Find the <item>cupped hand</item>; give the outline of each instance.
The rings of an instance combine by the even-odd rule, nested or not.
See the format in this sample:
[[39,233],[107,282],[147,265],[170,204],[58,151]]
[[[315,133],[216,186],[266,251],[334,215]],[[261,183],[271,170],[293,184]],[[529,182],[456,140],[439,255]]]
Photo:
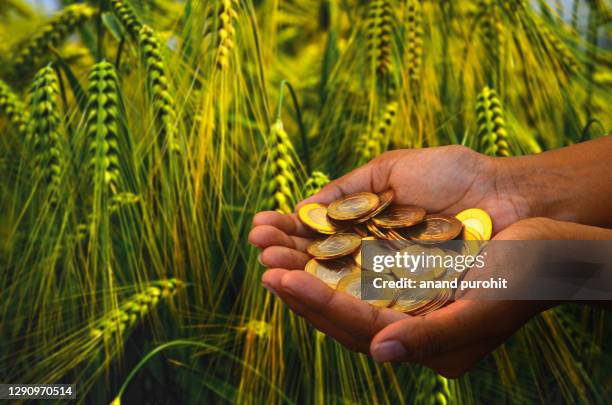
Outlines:
[[[464,209],[477,207],[485,210],[492,216],[495,234],[525,216],[525,206],[513,186],[507,182],[501,166],[495,160],[460,146],[448,146],[438,148],[389,151],[373,161],[330,183],[314,196],[302,202],[299,206],[312,202],[327,204],[344,195],[364,191],[378,193],[391,188],[395,194],[394,204],[413,204],[423,207],[430,213],[442,213],[455,214]],[[249,236],[250,242],[263,250],[260,257],[261,262],[269,268],[303,269],[309,258],[305,252],[308,245],[316,235],[303,226],[295,213],[286,215],[270,211],[258,213],[254,218],[252,231]]]
[[[371,354],[377,361],[405,361],[421,363],[448,377],[455,377],[465,372],[481,357],[495,348],[526,321],[543,309],[541,305],[525,302],[495,302],[457,301],[429,315],[414,317],[388,309],[374,307],[347,294],[333,290],[312,275],[301,271],[310,258],[305,252],[314,235],[299,220],[296,214],[285,215],[275,212],[263,212],[254,216],[254,227],[249,236],[250,242],[262,249],[261,262],[271,269],[265,273],[262,279],[264,286],[279,297],[294,311],[303,317],[315,327],[352,350]],[[456,213],[466,208],[479,207],[490,213],[494,223],[494,231],[500,237],[521,233],[520,227],[531,228],[519,222],[514,230],[507,227],[521,218],[520,199],[498,177],[502,175],[493,160],[461,147],[445,147],[429,149],[389,152],[362,167],[327,185],[320,193],[301,203],[318,202],[326,204],[344,195],[362,191],[381,192],[390,188],[395,191],[395,204],[414,204],[426,208],[428,212]]]
[[[351,350],[372,355],[378,362],[407,362],[423,364],[448,378],[456,378],[472,368],[478,360],[495,349],[531,318],[556,304],[550,301],[498,301],[463,298],[425,316],[412,316],[384,308],[377,308],[346,293],[334,290],[307,272],[275,268],[264,273],[262,280],[265,287],[281,299],[297,314],[303,317],[316,328],[333,338]],[[612,231],[586,226],[540,218],[519,221],[496,235],[495,240],[519,240],[546,239],[552,236],[568,239],[604,239],[612,237]],[[290,217],[284,217],[284,229],[295,226],[304,231],[297,222],[292,226]]]

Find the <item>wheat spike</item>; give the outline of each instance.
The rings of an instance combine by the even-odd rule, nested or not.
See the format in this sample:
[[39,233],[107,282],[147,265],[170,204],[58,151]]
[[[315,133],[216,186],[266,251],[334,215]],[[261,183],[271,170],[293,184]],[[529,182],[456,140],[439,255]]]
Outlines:
[[452,399],[449,387],[449,381],[444,377],[440,375],[435,375],[433,391],[434,395],[434,399],[435,403],[444,405],[444,404],[450,404]]
[[289,213],[293,211],[293,205],[299,200],[299,189],[296,177],[297,168],[296,163],[296,154],[288,135],[285,131],[282,123],[279,118],[272,126],[268,140],[269,144],[268,148],[267,186],[267,195],[270,196],[266,204],[266,208],[279,210],[280,212]]
[[486,86],[478,96],[476,108],[478,129],[478,137],[480,144],[481,151],[487,155],[496,156],[510,156],[510,152],[508,142],[508,135],[503,111],[501,103],[495,91]]
[[24,45],[20,46],[15,56],[14,67],[14,72],[27,71],[36,65],[47,56],[49,47],[54,47],[67,38],[70,33],[90,19],[95,13],[95,9],[87,5],[81,4],[75,4],[65,8],[55,16],[46,24],[38,29],[38,31]]
[[423,47],[423,31],[422,8],[421,2],[418,0],[410,0],[407,6],[407,22],[406,41],[407,67],[408,76],[414,80],[418,80],[422,63]]
[[[528,22],[534,27],[535,33],[549,53],[554,57],[563,68],[567,74],[572,75],[581,72],[581,66],[577,58],[571,50],[556,33],[552,31],[545,21],[538,16],[534,16],[531,11],[530,7],[525,0],[518,0],[514,6],[507,6],[514,14],[517,20],[524,25]],[[504,2],[513,4],[515,2]]]
[[452,398],[449,381],[445,378],[428,370],[423,372],[420,378],[419,390],[414,402],[416,405],[425,404],[446,405],[452,403]]
[[394,10],[389,0],[373,0],[369,5],[366,21],[367,36],[368,42],[368,52],[378,74],[384,76],[391,70],[392,62],[392,43]]
[[556,57],[568,74],[577,74],[580,70],[580,64],[576,57],[566,44],[543,22],[539,21],[536,24],[537,29],[542,41],[545,45]]
[[361,135],[360,139],[358,141],[358,165],[364,164],[379,155],[383,150],[388,139],[389,134],[395,122],[398,106],[398,102],[390,102],[385,107],[383,114],[377,123],[373,132],[368,131]]
[[61,195],[61,179],[66,158],[65,153],[66,145],[62,131],[59,110],[58,98],[60,93],[58,81],[55,71],[48,65],[39,71],[35,77],[30,92],[30,107],[31,115],[29,135],[31,136],[35,155],[35,163],[38,170],[47,184],[52,202]]
[[90,334],[92,338],[108,337],[116,332],[123,333],[129,328],[134,327],[140,319],[144,318],[148,314],[154,309],[161,299],[167,299],[173,296],[183,284],[181,281],[173,278],[153,283],[141,293],[136,294],[124,303],[117,309],[108,314],[91,330]]
[[88,105],[86,127],[86,133],[89,140],[90,164],[93,175],[94,184],[106,184],[113,193],[117,192],[117,188],[120,177],[120,169],[118,143],[121,125],[120,120],[120,100],[118,82],[115,70],[110,63],[104,61],[95,65],[89,77],[88,100]]
[[175,106],[175,102],[170,92],[168,79],[164,62],[162,57],[160,45],[152,29],[147,26],[143,26],[139,35],[139,43],[146,72],[147,89],[152,102],[159,128],[160,134],[170,150],[175,152],[180,149],[177,138],[177,127]]
[[331,181],[328,176],[322,172],[318,171],[313,171],[311,175],[307,180],[304,185],[303,193],[304,197],[309,197],[317,193],[326,185]]
[[143,25],[132,7],[127,1],[121,0],[109,0],[109,4],[113,12],[117,18],[121,23],[132,39],[136,40],[139,36],[139,33]]
[[502,45],[504,41],[504,31],[496,0],[480,0],[479,3],[480,23],[479,24],[482,38],[492,63],[497,65],[501,62],[503,57],[502,52],[503,50]]
[[24,138],[27,136],[27,129],[28,115],[24,106],[17,96],[6,83],[0,80],[0,112],[7,116],[9,122],[16,131]]
[[236,0],[221,0],[219,9],[218,18],[217,43],[217,47],[216,64],[219,69],[223,69],[228,66],[231,51],[234,47],[235,34],[234,21],[239,17],[235,9],[236,4]]

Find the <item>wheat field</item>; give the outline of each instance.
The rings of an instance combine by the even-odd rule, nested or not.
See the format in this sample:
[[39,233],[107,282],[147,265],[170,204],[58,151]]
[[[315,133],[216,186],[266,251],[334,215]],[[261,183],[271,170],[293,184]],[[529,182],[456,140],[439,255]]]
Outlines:
[[529,155],[603,136],[612,129],[612,6],[604,0],[544,1],[467,0],[463,1],[393,0],[62,0],[51,13],[24,0],[0,0],[0,383],[76,383],[79,403],[363,403],[367,404],[600,403],[612,400],[611,316],[595,309],[562,306],[542,314],[465,376],[450,381],[423,367],[380,365],[363,355],[352,353],[302,321],[260,287],[262,268],[246,239],[253,214],[267,208],[290,213],[297,202],[321,189],[327,182],[391,149],[461,144],[493,156]]

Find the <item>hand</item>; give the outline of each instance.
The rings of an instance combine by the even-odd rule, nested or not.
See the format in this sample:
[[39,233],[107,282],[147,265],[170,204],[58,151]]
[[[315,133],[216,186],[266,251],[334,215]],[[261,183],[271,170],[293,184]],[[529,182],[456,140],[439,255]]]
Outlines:
[[[526,302],[489,302],[485,305],[468,301],[459,301],[425,317],[412,317],[387,309],[378,309],[341,292],[336,292],[311,275],[301,271],[288,271],[303,269],[310,257],[304,252],[314,235],[302,225],[295,214],[283,215],[276,212],[263,212],[254,217],[254,228],[249,236],[250,242],[263,249],[261,262],[272,269],[263,275],[263,284],[316,327],[352,350],[372,354],[378,361],[413,361],[422,363],[449,377],[455,377],[466,371],[482,356],[492,350],[529,319],[543,309],[543,305]],[[431,212],[445,212],[453,214],[465,208],[479,207],[488,211],[493,217],[495,234],[529,214],[527,199],[520,196],[499,160],[484,157],[461,147],[445,147],[432,149],[389,152],[359,169],[331,183],[315,196],[301,203],[316,202],[329,203],[342,195],[360,191],[380,192],[392,187],[396,195],[396,203],[421,205]],[[498,234],[497,239],[519,234],[536,235],[533,219],[519,223]]]
[[[272,269],[265,273],[262,280],[265,287],[279,297],[295,312],[323,332],[332,337],[351,350],[373,355],[375,360],[382,362],[413,362],[422,364],[449,378],[456,378],[472,368],[478,360],[495,349],[531,318],[556,304],[548,301],[487,301],[463,299],[425,316],[411,316],[388,309],[376,308],[345,293],[333,290],[313,276],[302,271],[290,271],[283,269]],[[518,222],[496,235],[495,240],[558,239],[612,239],[612,231],[604,229],[541,218],[535,218]],[[284,225],[289,226],[289,217],[287,217]]]
[[[437,148],[414,150],[400,150],[386,153],[362,167],[330,183],[319,193],[298,206],[311,202],[329,203],[343,195],[362,191],[381,192],[390,188],[395,191],[395,204],[414,204],[426,208],[428,212],[442,212],[454,214],[464,209],[476,207],[484,209],[492,216],[495,233],[527,215],[526,207],[512,186],[500,179],[506,177],[496,159],[492,159],[460,146],[449,146]],[[261,260],[265,266],[289,269],[303,269],[309,257],[304,253],[314,234],[305,229],[295,214],[285,216],[276,212],[262,212],[255,216],[253,222],[254,227],[249,236],[250,242],[263,249]]]

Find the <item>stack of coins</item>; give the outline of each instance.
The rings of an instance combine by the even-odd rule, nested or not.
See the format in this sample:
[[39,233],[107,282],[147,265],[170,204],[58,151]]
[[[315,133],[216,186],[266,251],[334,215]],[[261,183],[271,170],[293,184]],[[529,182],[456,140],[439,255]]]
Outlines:
[[[425,209],[411,205],[393,205],[394,195],[392,189],[378,194],[363,192],[342,197],[327,206],[316,203],[307,204],[301,207],[298,213],[300,220],[310,229],[325,236],[311,243],[306,251],[313,257],[306,265],[305,271],[317,277],[333,288],[361,298],[362,276],[371,277],[372,273],[361,273],[361,241],[374,240],[386,240],[393,247],[393,241],[403,241],[398,249],[402,253],[432,255],[456,255],[460,252],[443,249],[436,245],[455,239],[469,241],[486,241],[492,237],[492,220],[484,210],[476,208],[467,209],[454,216],[435,214],[428,215]],[[390,299],[373,300],[367,301],[372,305],[389,308],[414,315],[423,315],[445,306],[454,293],[449,288],[439,291],[433,296],[417,289],[398,290]],[[376,274],[376,277],[391,281],[409,277],[413,279],[443,280],[458,276],[454,269],[441,268],[428,269],[426,273],[411,273],[402,267]],[[473,250],[463,253],[474,254]]]

